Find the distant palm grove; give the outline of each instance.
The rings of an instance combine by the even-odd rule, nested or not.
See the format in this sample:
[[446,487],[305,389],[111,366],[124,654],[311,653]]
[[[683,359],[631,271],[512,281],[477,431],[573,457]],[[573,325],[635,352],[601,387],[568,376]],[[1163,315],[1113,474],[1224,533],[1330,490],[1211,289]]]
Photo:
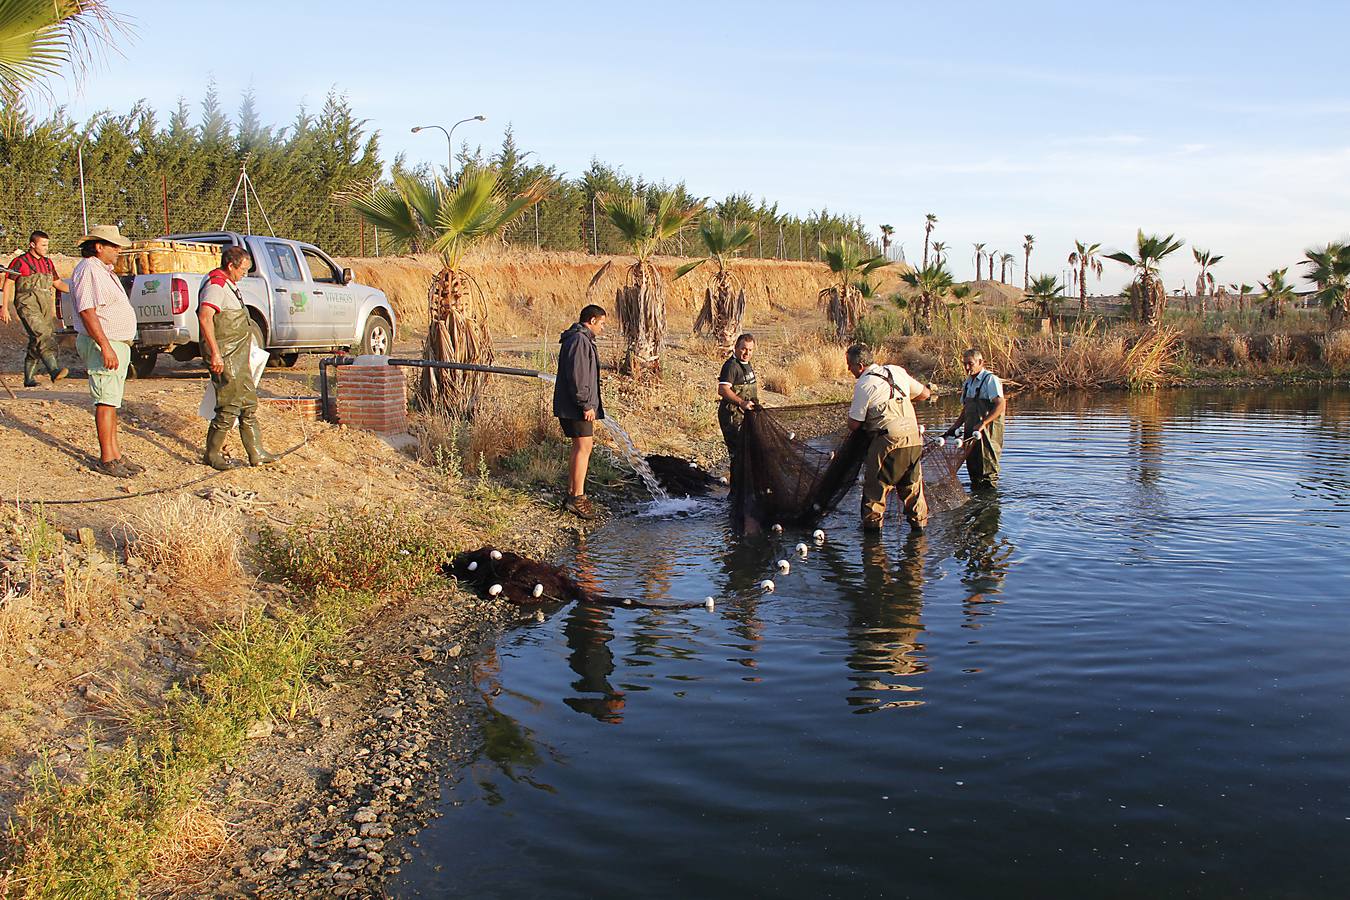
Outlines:
[[[57,248],[68,251],[83,227],[77,159],[82,151],[89,223],[116,224],[135,238],[221,227],[245,162],[266,213],[266,221],[250,197],[252,229],[311,241],[339,255],[374,255],[383,239],[350,208],[350,200],[378,186],[386,167],[378,139],[343,96],[332,92],[318,110],[300,109],[289,124],[279,127],[263,124],[250,91],[231,117],[212,85],[195,112],[184,99],[165,118],[142,101],[123,114],[101,113],[81,125],[60,110],[41,120],[19,106],[0,107],[0,248],[20,247],[34,227],[50,232]],[[670,190],[686,204],[700,199],[683,184],[652,183],[595,159],[583,173],[564,173],[517,146],[509,127],[500,149],[488,155],[458,147],[455,174],[473,165],[498,167],[503,189],[512,193],[543,178],[549,187],[547,198],[506,232],[505,243],[607,254],[626,252],[623,237],[598,205],[600,196],[635,194],[651,198]],[[728,223],[753,225],[755,235],[742,250],[743,255],[788,259],[819,259],[821,244],[847,240],[881,253],[880,245],[859,219],[822,210],[801,217],[780,213],[775,203],[738,192],[706,206]],[[444,167],[411,167],[401,155],[390,164],[391,172],[444,177]],[[427,158],[445,159],[446,147],[438,132],[426,136]],[[229,227],[243,230],[246,212],[241,191]],[[665,252],[695,251],[682,233]]]

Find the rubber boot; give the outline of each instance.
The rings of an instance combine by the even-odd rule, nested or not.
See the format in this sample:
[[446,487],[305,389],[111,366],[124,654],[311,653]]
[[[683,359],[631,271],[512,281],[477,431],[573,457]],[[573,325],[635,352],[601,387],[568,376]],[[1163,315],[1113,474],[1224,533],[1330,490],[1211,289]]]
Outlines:
[[241,441],[248,457],[250,465],[255,467],[269,464],[275,462],[279,457],[268,452],[263,445],[259,425],[255,416],[249,411],[240,416],[239,426]]
[[26,357],[24,361],[24,379],[23,383],[24,387],[35,387],[39,384],[36,380],[37,364],[35,360]]
[[230,426],[213,419],[209,427],[206,439],[206,450],[203,461],[215,469],[225,471],[240,467],[239,463],[224,456],[222,451],[230,432]]
[[69,370],[61,365],[58,358],[53,354],[49,354],[44,356],[42,361],[50,375],[53,384],[65,378],[69,375]]

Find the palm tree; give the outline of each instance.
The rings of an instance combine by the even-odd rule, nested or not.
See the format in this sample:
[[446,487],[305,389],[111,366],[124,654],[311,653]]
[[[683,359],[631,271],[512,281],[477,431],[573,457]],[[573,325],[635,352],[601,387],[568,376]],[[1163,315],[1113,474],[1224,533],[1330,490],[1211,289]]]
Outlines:
[[995,259],[998,254],[998,251],[992,250],[987,254],[988,258],[987,272],[989,280],[993,281],[993,272]]
[[895,231],[894,227],[888,224],[881,224],[880,229],[882,237],[882,253],[886,258],[890,259],[888,251]]
[[931,330],[934,309],[937,303],[951,292],[954,282],[951,274],[940,261],[920,270],[907,272],[901,276],[903,282],[919,292],[919,301],[915,309],[916,323],[920,329],[926,332]]
[[952,325],[952,310],[957,308],[961,313],[962,322],[967,319],[971,304],[978,302],[978,295],[974,286],[968,283],[954,285],[950,290],[951,301],[946,306],[948,324]]
[[1095,243],[1086,246],[1083,242],[1075,241],[1075,251],[1068,256],[1068,265],[1076,267],[1072,272],[1080,293],[1080,314],[1085,314],[1087,294],[1086,279],[1089,271],[1094,272],[1099,282],[1102,276],[1103,266],[1100,256],[1101,243]]
[[1005,252],[1000,254],[1000,281],[1007,285],[1007,272],[1010,265],[1015,265],[1015,255]]
[[1350,245],[1333,241],[1320,249],[1310,249],[1305,252],[1305,260],[1301,263],[1309,268],[1304,277],[1315,284],[1317,289],[1313,296],[1327,309],[1331,328],[1338,329],[1345,326],[1350,312]]
[[923,266],[926,270],[929,260],[929,238],[934,227],[938,220],[935,214],[930,213],[926,214],[925,233],[925,240],[923,262]]
[[891,263],[882,256],[864,258],[854,246],[844,241],[831,246],[820,244],[820,251],[831,272],[837,277],[837,282],[818,292],[818,301],[825,306],[828,320],[835,326],[837,335],[841,342],[849,340],[864,312],[866,297],[859,284],[866,283],[868,292],[872,291],[872,285],[867,280],[867,275]]
[[1030,270],[1029,265],[1029,259],[1035,240],[1034,236],[1027,233],[1024,237],[1023,251],[1024,249],[1024,291],[1029,289]]
[[1232,284],[1228,285],[1229,289],[1238,294],[1238,303],[1240,313],[1245,313],[1245,303],[1247,295],[1254,290],[1254,286],[1243,283],[1244,284]]
[[0,0],[0,97],[13,102],[28,87],[45,78],[58,74],[64,65],[73,64],[78,68],[87,62],[102,44],[111,44],[116,32],[126,32],[126,23],[101,0]]
[[1295,294],[1293,286],[1286,282],[1288,267],[1272,270],[1268,275],[1268,281],[1260,283],[1263,293],[1262,299],[1267,303],[1266,311],[1269,318],[1274,319],[1281,317],[1285,310],[1285,304],[1293,299]]
[[982,280],[982,265],[984,254],[985,243],[974,243],[973,246],[975,252],[976,272],[976,281]]
[[1056,276],[1044,274],[1030,280],[1027,295],[1022,302],[1030,306],[1034,312],[1039,318],[1046,319],[1053,317],[1056,303],[1062,296],[1065,287]]
[[1175,239],[1174,235],[1145,235],[1140,229],[1137,234],[1136,251],[1134,255],[1124,251],[1107,254],[1105,258],[1133,267],[1136,275],[1133,285],[1136,289],[1140,319],[1146,328],[1153,329],[1157,327],[1166,304],[1166,293],[1158,273],[1158,266],[1162,259],[1184,246],[1184,241]]
[[744,288],[727,267],[728,259],[738,253],[755,236],[755,230],[749,223],[731,227],[719,217],[703,221],[699,228],[699,235],[707,252],[707,257],[683,265],[677,269],[674,278],[677,280],[711,259],[716,269],[704,294],[704,303],[694,324],[694,333],[700,333],[705,327],[711,331],[722,351],[730,353],[739,330],[746,304]]
[[[628,269],[626,282],[615,291],[615,312],[626,344],[622,370],[625,374],[659,373],[665,333],[665,284],[658,270],[648,260],[663,244],[679,235],[704,208],[700,201],[682,207],[680,194],[673,189],[656,194],[651,205],[641,194],[622,197],[603,195],[598,198],[601,207],[636,256],[636,261]],[[612,259],[604,264],[591,281],[592,288],[613,265]]]
[[1205,312],[1205,300],[1207,288],[1212,290],[1216,281],[1208,268],[1220,261],[1224,256],[1213,254],[1209,251],[1202,250],[1192,247],[1193,257],[1199,268],[1196,284],[1195,294],[1198,299],[1201,313]]
[[[436,361],[475,364],[490,363],[493,357],[484,298],[476,282],[459,265],[465,250],[501,235],[525,212],[547,197],[552,184],[540,178],[515,195],[506,191],[498,169],[471,165],[460,172],[453,188],[441,181],[426,182],[410,176],[395,176],[393,187],[379,187],[351,202],[352,208],[367,222],[389,235],[391,247],[397,251],[432,251],[440,254],[442,269],[432,280],[428,294],[429,326],[423,357]],[[472,415],[486,375],[480,372],[423,368],[418,396],[424,408],[460,415]]]
[[944,256],[948,246],[946,242],[933,242],[932,246],[934,261],[939,264],[944,261]]

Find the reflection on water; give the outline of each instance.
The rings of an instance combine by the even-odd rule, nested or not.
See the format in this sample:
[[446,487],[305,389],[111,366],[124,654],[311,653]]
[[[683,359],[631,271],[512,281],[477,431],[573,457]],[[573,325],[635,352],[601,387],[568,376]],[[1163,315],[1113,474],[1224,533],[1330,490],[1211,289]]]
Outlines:
[[[684,517],[619,519],[576,550],[575,574],[591,590],[655,600],[718,599],[715,610],[564,608],[543,624],[509,633],[479,666],[484,751],[446,796],[458,804],[427,830],[396,894],[493,896],[708,896],[1118,897],[1343,896],[1350,869],[1343,847],[1350,793],[1350,674],[1343,665],[1350,618],[1343,585],[1350,547],[1350,392],[1268,391],[1014,398],[1000,489],[933,518],[923,536],[895,527],[874,538],[858,530],[856,494],[823,524],[830,540],[801,559],[792,548],[809,534],[733,536],[721,505],[709,501]],[[776,575],[778,558],[791,560],[791,573]]]
[[850,677],[856,687],[846,701],[860,712],[873,712],[921,705],[917,698],[890,699],[890,692],[910,693],[922,690],[913,676],[922,674],[926,669],[920,642],[924,560],[929,538],[925,535],[908,532],[894,562],[889,558],[884,541],[875,534],[864,534],[861,547],[862,589],[854,594],[849,615],[848,636],[854,648],[847,662],[855,674]]

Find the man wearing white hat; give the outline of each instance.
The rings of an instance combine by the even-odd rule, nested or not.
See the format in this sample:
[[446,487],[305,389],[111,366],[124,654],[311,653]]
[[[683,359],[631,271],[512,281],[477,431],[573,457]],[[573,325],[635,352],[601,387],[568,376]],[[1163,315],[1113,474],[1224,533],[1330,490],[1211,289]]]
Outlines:
[[143,467],[123,458],[118,441],[118,411],[121,407],[132,342],[136,338],[137,324],[135,311],[113,268],[119,249],[130,246],[130,241],[114,226],[97,225],[79,239],[82,260],[76,265],[71,280],[76,318],[77,349],[87,368],[91,395],[95,405],[95,421],[100,453],[95,469],[109,476],[127,478],[144,471]]

